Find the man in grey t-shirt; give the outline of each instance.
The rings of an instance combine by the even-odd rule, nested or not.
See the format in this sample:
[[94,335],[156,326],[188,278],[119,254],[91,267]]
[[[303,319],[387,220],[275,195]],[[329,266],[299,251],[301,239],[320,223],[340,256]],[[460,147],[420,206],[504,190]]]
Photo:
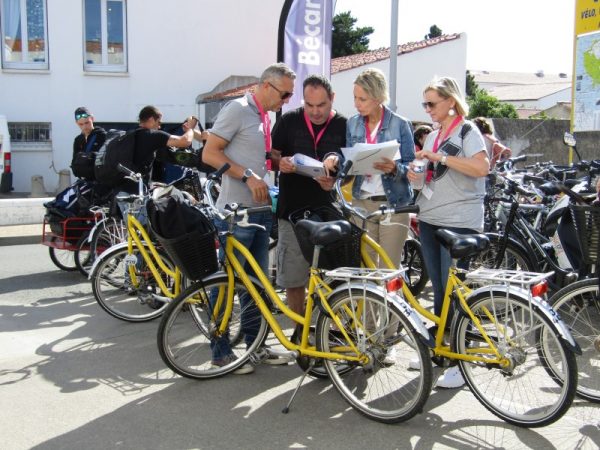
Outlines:
[[[266,162],[266,153],[271,151],[271,141],[269,111],[278,112],[283,105],[288,102],[293,93],[295,74],[288,66],[281,62],[267,67],[261,76],[255,91],[230,102],[220,111],[203,151],[202,161],[217,169],[227,163],[231,166],[223,176],[220,193],[216,206],[222,210],[227,204],[234,202],[247,207],[270,204],[267,182],[263,179],[267,173]],[[268,267],[268,251],[269,237],[272,224],[272,212],[250,214],[248,223],[261,225],[265,228],[235,226],[233,235],[247,247],[265,273]],[[243,313],[242,322],[245,341],[249,346],[255,339],[260,321],[247,319],[260,314],[250,298],[245,294],[240,300]],[[233,363],[236,359],[230,345],[229,338],[227,334],[212,341],[213,355],[213,366],[223,366]],[[254,367],[248,363],[233,372],[237,374],[251,373]],[[215,224],[219,230],[227,230],[227,224],[216,219]],[[288,363],[277,358],[269,358],[265,362],[273,364]],[[253,274],[251,267],[238,255],[248,274]]]

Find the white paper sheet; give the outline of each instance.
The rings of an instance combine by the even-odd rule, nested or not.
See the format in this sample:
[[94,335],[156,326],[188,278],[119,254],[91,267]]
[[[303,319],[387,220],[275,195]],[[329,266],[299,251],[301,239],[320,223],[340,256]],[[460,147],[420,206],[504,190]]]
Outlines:
[[377,162],[381,162],[383,157],[394,160],[399,150],[400,145],[396,140],[373,144],[359,143],[350,148],[342,148],[341,150],[346,160],[352,160],[353,164],[348,175],[367,175],[380,174],[383,172],[373,168],[373,164]]
[[292,158],[292,162],[296,167],[296,173],[306,176],[311,177],[318,177],[325,176],[325,170],[322,162],[303,154],[297,153]]

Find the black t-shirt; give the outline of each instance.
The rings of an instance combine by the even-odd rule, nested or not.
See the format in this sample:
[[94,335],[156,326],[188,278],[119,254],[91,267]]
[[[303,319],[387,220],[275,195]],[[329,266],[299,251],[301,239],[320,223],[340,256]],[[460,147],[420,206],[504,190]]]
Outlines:
[[[346,118],[336,113],[327,126],[315,149],[314,140],[305,122],[303,107],[284,114],[276,123],[272,133],[272,148],[281,151],[282,157],[292,156],[298,152],[322,161],[326,155],[333,152],[341,154],[340,148],[345,147],[346,133]],[[308,206],[317,206],[330,205],[333,200],[332,192],[324,191],[314,179],[302,175],[280,173],[279,195],[277,209],[277,217],[288,220],[290,213]],[[313,130],[316,138],[325,125],[313,125]]]
[[73,145],[73,157],[80,152],[85,152],[88,144],[93,138],[94,140],[90,149],[91,152],[97,152],[105,142],[107,134],[103,128],[99,127],[94,127],[89,136],[87,140],[86,139],[83,133],[82,133],[75,137]]
[[[161,150],[166,148],[169,139],[171,135],[161,130],[153,130],[140,128],[136,131],[135,144],[135,148],[133,160],[134,167],[133,169],[142,174],[146,182],[148,182],[153,162],[157,151]],[[138,192],[138,186],[134,181],[127,179],[116,189],[134,194]]]

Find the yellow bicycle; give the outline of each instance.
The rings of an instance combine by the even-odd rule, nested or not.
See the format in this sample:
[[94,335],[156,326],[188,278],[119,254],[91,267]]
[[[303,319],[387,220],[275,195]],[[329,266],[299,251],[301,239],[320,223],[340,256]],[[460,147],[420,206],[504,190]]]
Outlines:
[[[448,230],[439,230],[436,237],[451,253],[453,264],[450,269],[441,313],[439,317],[430,311],[414,296],[406,282],[402,287],[402,295],[409,305],[412,313],[418,313],[421,319],[431,324],[432,335],[435,341],[430,349],[433,362],[442,367],[458,364],[467,385],[480,402],[495,415],[512,424],[527,427],[545,426],[559,419],[571,405],[577,387],[577,370],[575,354],[581,352],[567,327],[544,299],[547,288],[546,279],[552,275],[520,271],[481,269],[469,272],[456,268],[456,260],[475,255],[486,248],[489,242],[484,235],[457,235]],[[394,266],[383,248],[365,233],[362,237],[361,248],[362,263],[367,267],[376,267],[376,259],[386,267]],[[337,188],[339,200],[343,209],[357,217],[364,221],[372,217],[406,211],[406,208],[392,209],[384,206],[366,218],[341,196],[338,182]],[[451,307],[456,311],[451,320]],[[418,366],[415,360],[411,365]]]
[[130,322],[138,322],[152,320],[163,313],[169,301],[181,293],[184,280],[181,272],[164,250],[155,244],[148,231],[136,217],[143,205],[146,197],[141,176],[127,170],[128,176],[138,181],[139,193],[118,199],[122,201],[129,201],[131,205],[126,218],[127,240],[110,247],[96,259],[90,273],[93,295],[101,307],[113,317]]
[[[430,338],[423,324],[406,314],[411,308],[395,293],[403,283],[400,270],[382,269],[340,268],[325,271],[318,268],[319,255],[327,245],[348,237],[352,231],[347,221],[318,223],[301,219],[296,225],[306,232],[314,249],[304,317],[288,308],[252,255],[233,235],[234,226],[253,226],[247,220],[251,214],[265,212],[265,207],[243,209],[232,205],[232,211],[220,215],[228,224],[228,231],[224,233],[224,271],[216,273],[191,286],[169,304],[160,323],[157,341],[162,360],[176,373],[191,378],[202,379],[218,377],[234,371],[249,362],[256,364],[269,353],[292,356],[307,363],[298,387],[316,361],[321,362],[339,393],[359,412],[374,420],[390,423],[409,419],[421,410],[431,390],[432,372],[426,344]],[[272,312],[271,301],[292,322],[303,325],[303,332],[299,342],[292,342]],[[261,349],[270,328],[285,350]],[[213,349],[224,344],[229,350],[228,358],[216,365]],[[422,369],[413,372],[407,368],[411,359],[420,361]],[[342,281],[333,289],[323,281],[324,277]],[[313,336],[310,325],[314,312],[317,318]],[[243,264],[248,263],[256,276],[248,275]],[[298,389],[297,387],[284,411],[289,407]]]

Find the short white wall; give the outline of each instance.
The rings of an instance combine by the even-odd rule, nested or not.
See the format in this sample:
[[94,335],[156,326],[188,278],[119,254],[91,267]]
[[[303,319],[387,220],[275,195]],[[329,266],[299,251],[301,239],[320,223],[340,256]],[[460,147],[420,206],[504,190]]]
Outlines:
[[16,199],[0,199],[0,226],[7,225],[15,225],[42,224],[45,211],[43,203],[53,200],[51,198],[20,198]]

